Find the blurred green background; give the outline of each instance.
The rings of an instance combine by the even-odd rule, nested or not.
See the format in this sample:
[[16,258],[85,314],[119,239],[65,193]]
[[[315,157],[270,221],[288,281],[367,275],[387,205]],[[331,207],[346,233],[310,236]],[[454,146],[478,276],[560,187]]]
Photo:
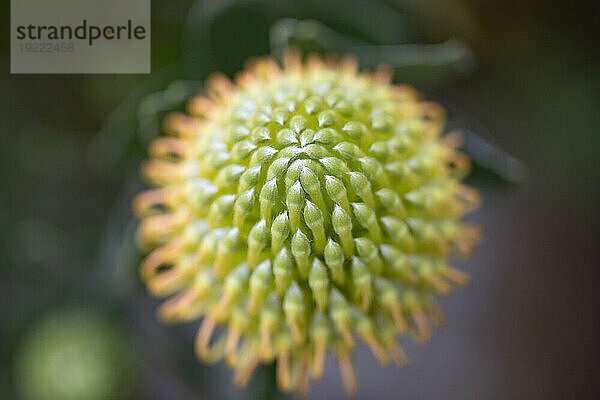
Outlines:
[[[442,301],[450,322],[426,347],[403,342],[412,364],[406,369],[382,368],[363,348],[355,356],[360,398],[451,399],[539,399],[600,398],[597,295],[599,281],[600,163],[600,5],[597,1],[483,0],[254,0],[152,2],[152,75],[9,75],[9,2],[2,2],[0,46],[2,53],[0,81],[0,222],[0,399],[20,399],[23,393],[38,397],[56,390],[42,382],[63,379],[71,384],[57,399],[117,399],[284,398],[273,388],[273,366],[261,367],[246,391],[231,389],[229,371],[221,364],[210,368],[195,361],[191,344],[197,324],[164,328],[153,318],[157,301],[149,298],[135,275],[140,256],[133,245],[134,222],[129,209],[132,196],[142,188],[137,169],[149,140],[160,132],[160,119],[166,110],[181,107],[184,99],[202,88],[202,79],[217,69],[233,75],[250,55],[277,54],[288,44],[309,51],[357,54],[365,68],[383,62],[394,67],[396,82],[409,82],[449,109],[450,127],[462,127],[467,135],[466,149],[477,164],[470,182],[485,191],[485,207],[471,218],[484,226],[488,235],[473,259],[458,264],[474,277],[474,286]],[[334,362],[328,359],[325,379],[313,384],[308,398],[345,398]],[[108,332],[93,338],[86,330],[69,328],[80,318]],[[106,351],[86,354],[85,346]],[[41,386],[41,393],[24,388]]]

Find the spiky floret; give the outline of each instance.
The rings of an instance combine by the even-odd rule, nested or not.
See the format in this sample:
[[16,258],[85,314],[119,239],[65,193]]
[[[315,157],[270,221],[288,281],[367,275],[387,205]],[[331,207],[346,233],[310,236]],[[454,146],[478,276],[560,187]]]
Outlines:
[[[331,350],[337,358],[345,388],[350,393],[357,389],[350,355],[358,336],[382,363],[405,364],[405,356],[396,340],[400,334],[410,334],[419,340],[429,339],[429,321],[442,318],[434,297],[449,293],[452,284],[467,284],[469,277],[447,264],[448,257],[468,255],[479,236],[478,229],[460,221],[461,216],[479,205],[478,192],[460,183],[470,166],[467,158],[454,149],[460,144],[456,133],[441,137],[445,111],[437,104],[421,101],[414,88],[389,84],[390,74],[383,68],[373,74],[357,73],[357,62],[350,57],[334,63],[310,56],[304,65],[297,53],[287,52],[282,70],[270,57],[256,60],[232,82],[220,74],[209,79],[208,95],[191,98],[187,114],[178,113],[166,118],[165,131],[171,136],[155,139],[150,148],[151,160],[142,165],[143,176],[160,188],[142,193],[134,200],[134,210],[142,220],[138,234],[143,249],[154,249],[141,264],[141,275],[153,295],[174,296],[159,309],[160,318],[169,322],[188,321],[204,317],[194,345],[199,359],[211,362],[223,358],[235,370],[234,383],[244,386],[258,363],[276,361],[279,388],[306,392],[311,377],[321,377],[325,353]],[[210,339],[219,324],[227,328],[217,340]]]

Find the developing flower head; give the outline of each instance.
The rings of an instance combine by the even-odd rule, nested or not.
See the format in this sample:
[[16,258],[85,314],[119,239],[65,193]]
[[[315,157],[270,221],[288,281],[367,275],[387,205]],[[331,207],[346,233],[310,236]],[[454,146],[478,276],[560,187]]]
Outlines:
[[[479,205],[478,192],[460,183],[470,166],[467,158],[455,149],[460,142],[454,133],[441,138],[445,111],[436,104],[423,101],[412,87],[391,85],[388,70],[357,74],[357,62],[350,57],[334,63],[312,56],[303,65],[297,53],[287,52],[282,70],[270,57],[254,61],[232,83],[221,74],[210,78],[206,94],[190,99],[187,114],[175,113],[166,119],[165,130],[169,136],[156,139],[149,148],[151,159],[141,169],[148,181],[161,188],[142,193],[134,200],[134,210],[142,220],[138,233],[141,247],[152,251],[141,265],[141,275],[152,295],[172,297],[160,307],[159,314],[164,321],[175,322],[203,319],[194,345],[199,359],[209,362],[223,358],[235,370],[234,383],[245,386],[259,362],[276,362],[279,388],[307,392],[310,378],[321,377],[325,354],[331,350],[339,362],[343,383],[349,394],[357,390],[351,358],[357,339],[367,344],[380,362],[405,364],[405,356],[398,343],[399,336],[406,333],[421,341],[430,338],[429,320],[438,321],[441,317],[435,298],[450,292],[452,284],[467,284],[469,277],[447,264],[448,257],[468,255],[479,236],[478,229],[460,221],[461,216]],[[218,325],[226,328],[220,337],[211,339]]]

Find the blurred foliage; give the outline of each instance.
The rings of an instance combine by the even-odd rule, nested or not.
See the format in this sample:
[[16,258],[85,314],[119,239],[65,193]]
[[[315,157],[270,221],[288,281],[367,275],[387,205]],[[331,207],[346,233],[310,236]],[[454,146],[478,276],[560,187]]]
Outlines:
[[[466,0],[449,1],[384,0],[221,0],[152,2],[152,75],[128,75],[28,76],[8,75],[8,34],[0,35],[0,45],[4,52],[0,85],[0,177],[4,191],[0,197],[0,242],[3,252],[0,313],[0,360],[0,393],[0,398],[16,398],[13,369],[17,346],[35,319],[64,304],[91,304],[122,323],[135,346],[132,351],[140,382],[131,396],[142,399],[191,399],[203,394],[217,398],[266,398],[278,396],[272,383],[273,367],[262,368],[245,393],[229,388],[229,374],[224,368],[199,365],[190,350],[195,325],[167,329],[158,324],[153,315],[156,304],[142,291],[135,269],[140,257],[133,244],[134,223],[129,210],[131,197],[142,187],[136,170],[149,140],[160,132],[162,116],[170,109],[182,109],[187,96],[200,90],[207,75],[217,69],[233,75],[248,57],[271,53],[277,56],[289,44],[305,51],[355,53],[366,68],[382,62],[394,68],[396,80],[414,84],[450,109],[449,128],[464,128],[467,150],[479,166],[473,176],[479,186],[498,191],[498,182],[521,182],[527,177],[523,165],[504,150],[527,160],[529,181],[541,200],[555,199],[576,216],[595,207],[600,196],[600,170],[597,157],[600,95],[597,43],[599,9],[596,2],[566,2]],[[0,21],[9,28],[9,2],[4,2]],[[468,108],[477,119],[462,110]]]
[[31,327],[23,339],[16,357],[16,379],[18,390],[26,400],[100,400],[112,398],[127,399],[134,381],[131,371],[131,362],[129,355],[128,345],[123,339],[124,334],[114,327],[111,321],[95,310],[81,308],[55,311],[47,315]]

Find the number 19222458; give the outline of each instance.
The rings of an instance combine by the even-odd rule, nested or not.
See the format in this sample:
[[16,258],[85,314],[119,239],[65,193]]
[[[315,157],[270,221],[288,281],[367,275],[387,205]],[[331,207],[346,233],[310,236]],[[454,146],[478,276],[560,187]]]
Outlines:
[[49,42],[31,42],[27,43],[19,43],[21,53],[70,53],[74,51],[74,44],[66,42],[55,43]]

